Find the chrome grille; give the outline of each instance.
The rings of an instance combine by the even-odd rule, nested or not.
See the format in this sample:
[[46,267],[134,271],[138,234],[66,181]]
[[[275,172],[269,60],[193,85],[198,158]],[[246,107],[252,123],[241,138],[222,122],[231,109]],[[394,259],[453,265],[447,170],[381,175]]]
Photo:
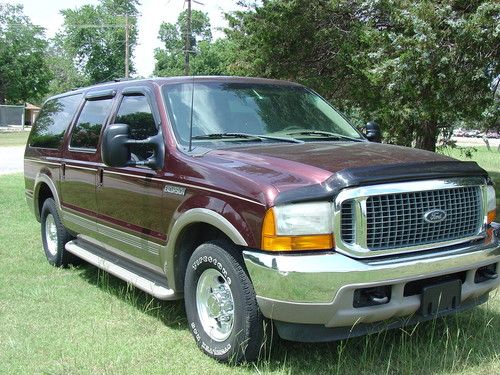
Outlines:
[[341,216],[341,232],[342,240],[346,243],[353,244],[355,239],[354,234],[354,201],[351,200],[342,205]]
[[[373,251],[397,248],[448,241],[472,236],[476,234],[481,223],[481,189],[477,186],[466,186],[456,188],[369,196],[366,201],[366,245],[368,249]],[[424,220],[424,213],[435,209],[446,211],[446,217],[443,221],[436,223],[430,223]]]

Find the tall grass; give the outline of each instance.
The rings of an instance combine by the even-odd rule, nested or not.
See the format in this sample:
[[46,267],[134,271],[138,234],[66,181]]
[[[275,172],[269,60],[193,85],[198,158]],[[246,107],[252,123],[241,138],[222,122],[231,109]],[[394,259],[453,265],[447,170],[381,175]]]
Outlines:
[[410,327],[332,343],[314,344],[288,342],[276,338],[274,331],[258,362],[241,366],[219,364],[199,351],[189,331],[182,301],[168,302],[160,301],[116,278],[89,265],[66,269],[58,269],[50,266],[46,261],[41,248],[39,225],[27,210],[23,195],[23,179],[21,175],[0,176],[0,302],[0,374],[226,374],[472,374],[500,374],[500,297],[496,295],[485,305],[463,313]]

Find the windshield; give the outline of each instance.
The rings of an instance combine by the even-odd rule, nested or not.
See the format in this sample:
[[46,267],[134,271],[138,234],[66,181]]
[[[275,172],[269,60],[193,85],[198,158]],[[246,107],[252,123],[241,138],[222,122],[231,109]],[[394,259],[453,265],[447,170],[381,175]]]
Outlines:
[[259,139],[270,143],[285,139],[299,139],[303,141],[332,140],[351,140],[358,141],[363,139],[361,135],[328,103],[318,95],[301,86],[226,82],[187,82],[189,83],[168,84],[163,87],[164,96],[174,131],[180,145],[189,144],[191,116],[192,114],[192,127],[193,145],[199,142],[207,143],[214,142],[242,142],[255,141],[255,137],[248,137],[244,135],[264,136]]

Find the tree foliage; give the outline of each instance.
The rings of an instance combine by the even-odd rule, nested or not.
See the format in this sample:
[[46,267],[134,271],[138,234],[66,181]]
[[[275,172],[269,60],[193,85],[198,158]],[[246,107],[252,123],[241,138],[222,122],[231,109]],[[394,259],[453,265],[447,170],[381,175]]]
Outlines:
[[[62,40],[62,47],[74,60],[79,71],[88,78],[89,83],[97,83],[124,76],[125,68],[125,15],[128,15],[129,31],[129,46],[131,54],[137,41],[137,35],[136,20],[138,0],[102,0],[97,6],[91,5],[84,5],[76,9],[66,9],[61,11],[64,17],[63,30],[58,37]],[[130,65],[130,73],[135,69]]]
[[0,4],[0,104],[4,104],[6,100],[10,103],[24,102],[29,100],[36,101],[47,92],[51,74],[45,59],[47,45],[42,27],[34,26],[23,13],[23,9],[21,5]]
[[55,36],[50,42],[46,58],[52,74],[52,79],[49,86],[49,93],[53,95],[61,93],[78,87],[82,87],[89,84],[89,80],[84,73],[78,70],[74,62],[74,57],[63,47],[63,42],[59,36]]
[[415,138],[417,147],[434,150],[439,131],[450,127],[459,121],[491,123],[498,115],[498,105],[495,105],[490,85],[499,72],[500,3],[492,0],[442,0],[438,1],[384,0],[292,0],[273,0],[251,5],[244,10],[227,15],[231,27],[226,32],[237,53],[231,65],[235,73],[296,80],[314,88],[347,112],[379,121],[392,142],[409,145]]
[[[386,128],[397,135],[396,139],[403,144],[403,138],[411,139],[416,137],[416,147],[433,150],[439,133],[460,120],[478,123],[485,120],[483,113],[495,101],[489,86],[499,72],[498,59],[499,32],[498,27],[500,4],[489,1],[419,1],[393,0],[383,2],[373,2],[373,9],[367,9],[367,26],[364,32],[364,50],[357,54],[362,63],[362,72],[369,80],[373,89],[380,94],[376,102],[368,109],[386,124]],[[386,20],[383,27],[376,26],[379,18]]]
[[[228,65],[232,60],[230,40],[224,39],[219,39],[213,42],[209,18],[207,14],[201,11],[193,10],[191,20],[191,35],[189,36],[190,68],[192,74],[197,75],[219,75],[228,74]],[[155,75],[160,76],[174,76],[184,74],[184,58],[186,27],[186,21],[187,11],[183,11],[179,16],[176,24],[164,23],[160,26],[159,38],[164,43],[164,48],[160,48],[155,51],[156,66],[155,67]]]

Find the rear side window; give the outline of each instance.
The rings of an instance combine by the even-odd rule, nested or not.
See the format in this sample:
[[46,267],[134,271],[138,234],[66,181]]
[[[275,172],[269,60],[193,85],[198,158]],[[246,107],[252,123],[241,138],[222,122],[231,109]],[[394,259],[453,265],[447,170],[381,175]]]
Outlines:
[[77,122],[74,128],[71,136],[70,147],[95,150],[97,147],[101,130],[109,114],[113,99],[108,97],[107,99],[93,100],[87,100],[81,112]]
[[[128,96],[124,96],[116,116],[115,123],[123,123],[129,125],[130,131],[130,138],[135,139],[144,139],[157,134],[158,132],[155,123],[151,108],[145,95],[130,95]],[[145,160],[153,154],[152,145],[131,145],[130,149],[133,157],[136,160]]]
[[75,95],[67,96],[50,100],[45,103],[32,129],[28,143],[32,147],[51,148],[56,149],[61,146],[65,131],[69,125],[80,102],[82,96],[80,93]]

